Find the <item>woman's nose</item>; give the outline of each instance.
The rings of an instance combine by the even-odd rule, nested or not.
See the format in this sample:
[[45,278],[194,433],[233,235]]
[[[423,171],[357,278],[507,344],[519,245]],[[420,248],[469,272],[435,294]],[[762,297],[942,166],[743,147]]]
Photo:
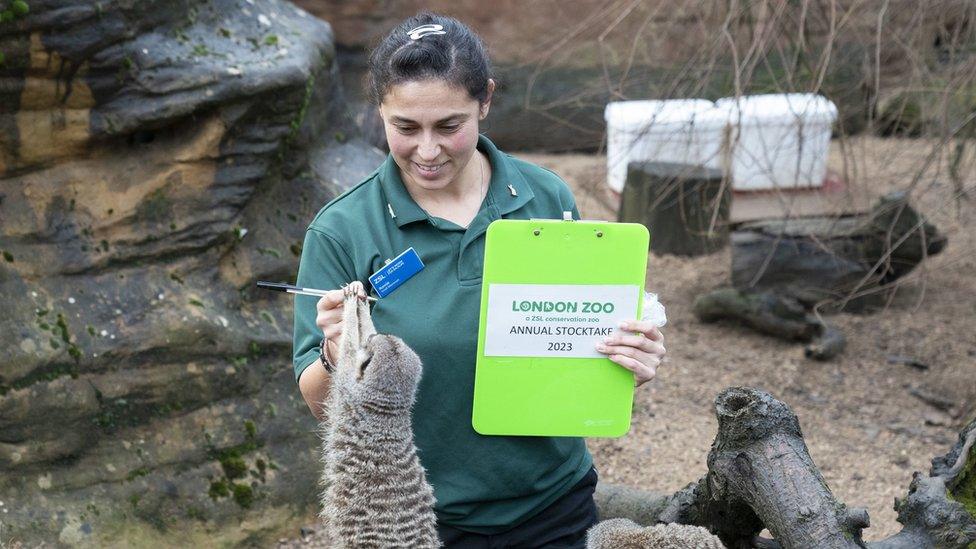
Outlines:
[[418,156],[423,160],[428,161],[433,161],[439,156],[440,146],[432,136],[427,136],[423,138],[418,147]]

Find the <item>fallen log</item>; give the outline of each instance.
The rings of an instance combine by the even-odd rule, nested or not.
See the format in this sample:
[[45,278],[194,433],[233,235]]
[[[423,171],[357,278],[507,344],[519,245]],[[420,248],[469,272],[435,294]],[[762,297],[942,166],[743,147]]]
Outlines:
[[[935,458],[929,476],[915,472],[906,497],[896,500],[895,508],[903,528],[899,533],[878,542],[864,543],[861,532],[871,524],[865,509],[848,507],[833,496],[807,450],[797,418],[788,406],[764,391],[733,386],[716,397],[715,410],[720,424],[708,458],[708,473],[698,481],[663,499],[659,494],[645,493],[646,504],[640,504],[641,495],[630,488],[606,485],[597,494],[600,519],[626,517],[640,524],[675,523],[703,526],[719,537],[727,547],[840,548],[900,549],[934,548],[963,549],[976,541],[976,420],[963,430],[956,445],[944,456]],[[758,537],[765,527],[773,536],[772,540]]]
[[701,322],[713,322],[725,319],[733,320],[762,333],[789,340],[810,341],[822,332],[823,326],[819,320],[808,312],[796,299],[771,291],[745,291],[734,288],[725,287],[714,290],[695,299],[692,311]]
[[881,198],[871,211],[864,215],[838,218],[824,217],[765,220],[744,224],[732,234],[731,287],[722,287],[698,297],[693,304],[694,314],[704,323],[728,318],[764,334],[788,340],[809,342],[805,349],[805,356],[817,360],[829,360],[843,351],[847,340],[840,331],[825,324],[818,313],[844,310],[864,312],[884,304],[897,279],[905,275],[926,257],[939,253],[946,246],[946,237],[911,207],[906,193],[892,193]]
[[743,224],[732,235],[731,283],[735,288],[745,291],[771,291],[799,301],[808,308],[820,304],[831,310],[866,310],[884,303],[886,296],[885,287],[906,274],[927,257],[942,252],[948,239],[911,206],[906,192],[895,192],[880,198],[870,212],[860,216],[795,218],[767,220]]
[[804,351],[806,357],[822,361],[831,359],[842,352],[846,345],[846,338],[841,331],[825,323],[818,317],[807,311],[802,303],[795,298],[772,291],[748,291],[728,287],[716,289],[695,299],[692,311],[701,322],[712,322],[723,320],[733,320],[762,333],[783,339],[809,342]]

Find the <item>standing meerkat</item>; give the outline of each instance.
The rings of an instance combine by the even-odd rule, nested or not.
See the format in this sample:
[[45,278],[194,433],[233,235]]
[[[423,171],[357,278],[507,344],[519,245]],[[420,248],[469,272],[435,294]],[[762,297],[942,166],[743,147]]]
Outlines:
[[433,492],[418,458],[411,423],[411,411],[422,370],[420,357],[399,338],[376,333],[367,303],[356,296],[363,284],[355,282],[345,288],[343,327],[332,385],[326,404],[327,415],[321,426],[323,436],[322,517],[333,547],[372,549],[401,548],[433,548],[442,546],[437,534]]

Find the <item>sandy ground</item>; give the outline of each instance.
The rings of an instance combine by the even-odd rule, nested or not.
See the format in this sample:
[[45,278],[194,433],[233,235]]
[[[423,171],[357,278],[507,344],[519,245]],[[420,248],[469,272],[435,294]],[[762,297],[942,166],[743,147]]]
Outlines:
[[[673,492],[706,473],[706,457],[718,426],[711,406],[715,395],[728,386],[750,386],[764,389],[791,406],[799,418],[809,451],[836,497],[851,506],[868,508],[873,526],[864,532],[867,540],[884,538],[900,530],[893,507],[894,498],[905,496],[913,471],[928,472],[932,457],[947,452],[963,423],[976,412],[976,332],[972,325],[976,317],[976,164],[971,157],[963,163],[971,200],[956,204],[943,157],[930,154],[936,144],[920,140],[885,140],[866,138],[832,144],[830,166],[848,182],[849,200],[867,200],[889,190],[911,188],[915,205],[950,239],[946,251],[930,259],[904,281],[885,312],[868,316],[841,314],[830,319],[847,334],[848,347],[842,356],[825,364],[804,359],[801,345],[784,342],[729,324],[701,325],[690,312],[695,296],[728,282],[730,259],[729,249],[697,259],[650,255],[647,285],[666,305],[669,322],[665,331],[668,356],[655,381],[637,390],[631,433],[619,439],[593,439],[588,441],[603,482],[625,483],[659,492]],[[574,189],[583,218],[615,220],[612,197],[604,191],[605,157],[597,155],[516,155],[557,171]],[[940,410],[911,394],[913,389],[928,391],[948,401],[948,410]],[[925,370],[890,360],[894,356],[909,357],[927,366]]]

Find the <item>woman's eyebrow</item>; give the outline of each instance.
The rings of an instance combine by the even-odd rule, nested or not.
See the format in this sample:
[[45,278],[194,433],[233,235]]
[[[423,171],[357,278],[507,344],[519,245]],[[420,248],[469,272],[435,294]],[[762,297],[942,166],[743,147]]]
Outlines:
[[[435,124],[443,124],[451,122],[462,122],[470,118],[470,114],[464,113],[457,113],[437,121]],[[415,124],[416,122],[407,118],[399,116],[391,116],[391,122],[398,124]]]

